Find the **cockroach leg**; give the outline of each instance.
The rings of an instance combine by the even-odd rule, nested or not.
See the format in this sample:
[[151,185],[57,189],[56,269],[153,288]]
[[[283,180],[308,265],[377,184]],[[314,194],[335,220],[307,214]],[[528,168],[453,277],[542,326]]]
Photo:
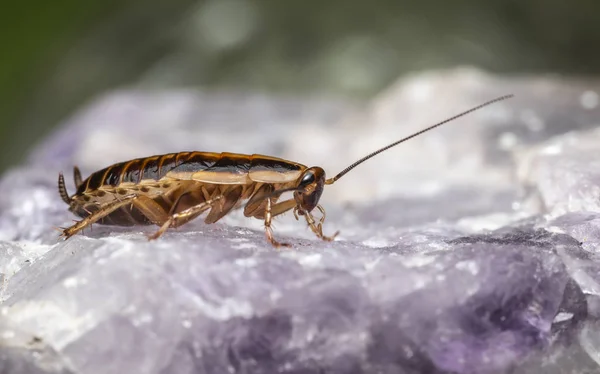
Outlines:
[[188,222],[196,217],[222,198],[222,196],[217,196],[212,199],[186,209],[178,213],[170,215],[162,225],[155,233],[148,236],[148,240],[154,240],[160,237],[168,228],[172,226],[176,227]]
[[135,195],[128,195],[123,199],[112,202],[105,205],[95,212],[82,220],[78,221],[73,225],[63,230],[63,236],[67,239],[72,236],[86,227],[108,215],[118,209],[130,203],[139,197]]
[[229,213],[234,206],[237,201],[241,198],[243,191],[243,187],[239,185],[235,185],[228,188],[222,190],[222,193],[220,199],[217,204],[214,205],[204,220],[206,224],[211,224],[216,222]]
[[295,207],[297,203],[294,199],[289,199],[272,205],[271,214],[272,217],[275,217],[284,213],[285,213]]
[[265,184],[260,187],[254,192],[249,200],[245,203],[244,210],[244,216],[249,217],[264,218],[264,214],[266,203],[267,197],[271,194],[273,190],[273,185]]
[[283,247],[288,247],[292,246],[288,243],[279,242],[275,239],[273,235],[273,231],[271,227],[272,215],[272,203],[270,198],[266,199],[265,218],[264,224],[265,228],[266,236],[267,240],[276,248]]
[[169,214],[169,216],[174,214],[176,211],[178,207],[181,202],[185,197],[190,195],[191,191],[187,191],[182,193],[181,193],[171,205],[172,205],[170,210],[168,214]]
[[322,226],[324,221],[324,217],[325,213],[323,208],[321,207],[318,209],[323,213],[323,217],[322,217],[317,225],[312,214],[308,212],[303,212],[306,219],[307,223],[316,236],[325,241],[333,241],[340,231],[336,231],[332,236],[325,236],[323,233],[323,228]]
[[138,196],[137,199],[132,201],[132,206],[138,210],[149,220],[155,224],[161,225],[169,219],[169,215],[161,205],[151,198],[146,196]]
[[317,209],[321,212],[322,215],[319,221],[319,227],[322,227],[322,225],[324,222],[326,217],[326,213],[324,208],[320,205],[317,205]]

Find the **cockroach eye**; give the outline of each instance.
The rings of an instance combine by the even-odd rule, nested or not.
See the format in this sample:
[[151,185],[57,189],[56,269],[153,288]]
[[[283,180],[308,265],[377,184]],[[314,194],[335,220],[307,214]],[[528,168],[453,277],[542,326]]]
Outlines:
[[300,186],[306,186],[311,184],[315,182],[315,177],[314,173],[310,172],[311,173],[306,173],[303,177],[300,183]]

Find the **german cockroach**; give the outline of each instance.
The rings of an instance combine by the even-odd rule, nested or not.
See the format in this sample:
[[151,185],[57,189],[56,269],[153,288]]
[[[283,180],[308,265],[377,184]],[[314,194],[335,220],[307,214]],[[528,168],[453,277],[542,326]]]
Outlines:
[[[318,238],[331,242],[338,233],[328,237],[322,233],[325,211],[318,203],[325,185],[331,185],[360,164],[392,147],[453,120],[493,103],[512,97],[508,95],[487,102],[420,131],[386,146],[358,160],[330,179],[326,179],[325,172],[321,167],[310,167],[283,159],[261,155],[247,155],[230,153],[182,152],[136,159],[115,164],[92,174],[83,181],[79,169],[74,166],[74,179],[77,190],[73,196],[68,196],[63,175],[59,172],[58,189],[62,200],[69,205],[69,210],[83,219],[67,228],[62,228],[62,235],[68,238],[93,223],[125,226],[154,224],[161,227],[148,239],[156,239],[171,227],[178,227],[208,211],[205,223],[215,223],[244,201],[244,216],[263,220],[267,238],[274,247],[289,246],[274,239],[271,224],[273,217],[292,210],[296,219],[303,216],[310,228]],[[285,192],[293,192],[293,198],[278,202],[279,196]],[[315,208],[321,212],[321,218],[316,220],[312,213]]]

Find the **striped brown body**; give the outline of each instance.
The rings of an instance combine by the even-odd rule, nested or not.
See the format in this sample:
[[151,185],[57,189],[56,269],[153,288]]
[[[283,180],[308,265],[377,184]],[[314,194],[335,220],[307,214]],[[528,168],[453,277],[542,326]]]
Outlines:
[[[206,219],[207,224],[215,222],[224,216],[241,200],[250,199],[258,193],[267,194],[277,189],[290,187],[307,167],[303,165],[272,157],[260,155],[248,155],[229,153],[181,152],[131,160],[115,164],[93,173],[79,185],[75,194],[72,198],[71,210],[80,217],[85,218],[106,204],[123,197],[133,194],[149,197],[167,211],[177,213],[205,201],[215,196],[227,196],[228,204],[224,206],[214,206]],[[98,223],[125,226],[154,224],[151,220],[135,206],[124,206],[112,212],[98,221]],[[263,219],[261,212],[246,210],[245,215]]]

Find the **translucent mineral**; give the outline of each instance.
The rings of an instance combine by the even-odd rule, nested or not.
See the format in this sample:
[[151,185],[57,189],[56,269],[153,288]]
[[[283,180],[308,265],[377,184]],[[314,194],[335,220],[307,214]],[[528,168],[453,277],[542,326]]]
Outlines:
[[[590,373],[600,371],[600,237],[599,110],[591,99],[600,87],[544,77],[498,78],[470,68],[423,74],[402,80],[367,104],[327,98],[286,98],[252,94],[182,91],[113,91],[82,108],[34,151],[25,163],[6,172],[0,181],[0,373],[127,373],[146,374],[197,373],[462,373]],[[325,168],[330,177],[369,151],[487,100],[510,92],[515,98],[492,106],[410,141],[367,162],[325,190],[321,203],[326,208],[325,234],[342,231],[334,243],[320,241],[289,213],[274,220],[275,237],[294,246],[290,249],[274,249],[265,239],[262,222],[248,220],[238,210],[212,226],[198,219],[149,242],[146,236],[156,227],[119,227],[95,225],[65,242],[54,228],[67,226],[75,219],[57,194],[57,172],[66,172],[70,194],[74,192],[70,170],[78,164],[85,176],[112,163],[153,154],[189,150],[267,154]]]

